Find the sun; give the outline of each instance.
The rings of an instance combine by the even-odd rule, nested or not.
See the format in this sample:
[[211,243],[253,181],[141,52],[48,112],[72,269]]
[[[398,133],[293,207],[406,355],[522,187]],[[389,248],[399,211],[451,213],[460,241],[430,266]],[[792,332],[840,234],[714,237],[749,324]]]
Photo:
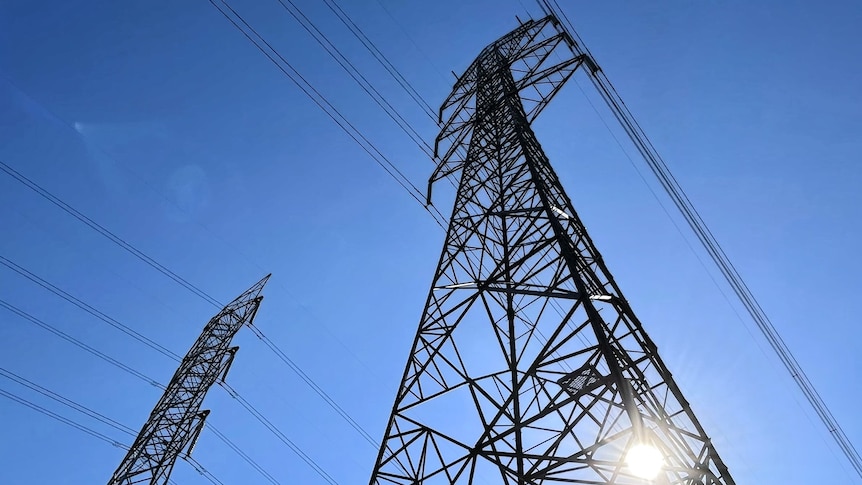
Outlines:
[[628,452],[625,460],[628,467],[632,474],[638,477],[650,480],[656,477],[659,473],[664,465],[663,457],[657,448],[648,444],[635,444]]

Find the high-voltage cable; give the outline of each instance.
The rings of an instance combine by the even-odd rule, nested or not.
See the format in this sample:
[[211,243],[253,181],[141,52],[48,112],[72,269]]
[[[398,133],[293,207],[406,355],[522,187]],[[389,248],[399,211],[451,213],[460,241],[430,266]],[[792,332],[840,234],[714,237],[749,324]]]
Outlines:
[[0,263],[15,272],[81,309],[93,316],[158,352],[176,361],[180,359],[179,355],[170,350],[126,325],[107,315],[83,301],[38,276],[5,257],[0,254]]
[[206,429],[208,429],[244,460],[273,485],[280,485],[280,482],[276,478],[260,465],[240,447],[219,430],[211,425],[206,425]]
[[110,240],[117,245],[152,267],[212,305],[220,308],[221,304],[202,290],[159,263],[117,235],[68,204],[35,182],[25,176],[4,162],[0,159],[0,169],[8,175],[38,194],[42,197],[92,229]]
[[95,356],[155,387],[162,387],[157,381],[149,377],[99,350],[92,347],[61,330],[35,317],[21,309],[0,298],[0,306],[23,319],[45,330]]
[[[163,391],[167,388],[155,379],[119,361],[60,330],[56,327],[0,299],[0,306],[22,318],[54,334],[115,367]],[[205,427],[215,434],[221,441],[235,452],[248,464],[274,485],[278,485],[278,481],[267,471],[215,426],[207,423]]]
[[[10,371],[0,368],[0,376],[4,377],[32,390],[39,394],[102,423],[127,435],[136,436],[133,429],[101,413],[37,384]],[[9,391],[0,389],[0,394],[15,402],[72,427],[91,436],[106,442],[121,449],[128,450],[129,446],[122,443],[73,419],[65,417]],[[190,463],[202,476],[215,485],[223,485],[222,481],[206,468],[191,457],[187,456],[183,458]],[[167,482],[173,485],[177,483],[173,480]]]
[[228,384],[220,380],[219,385],[225,389],[228,394],[232,397],[283,443],[328,483],[332,485],[338,485],[337,481],[311,457],[307,454],[294,442],[289,438],[265,416]]
[[[425,99],[384,54],[335,0],[323,0],[330,10],[351,32],[354,36],[371,54],[389,74],[435,124],[439,124],[438,116]],[[429,158],[430,163],[434,163],[434,149],[420,136],[415,128],[408,122],[404,118],[357,69],[320,30],[314,27],[318,33],[356,72],[368,85],[368,88],[351,73],[351,77],[383,110],[387,111],[381,103],[381,101],[394,111],[394,115],[408,125],[406,129],[402,127],[404,131],[409,130],[408,136]],[[435,218],[445,221],[446,217],[432,204],[426,203],[425,207]],[[293,2],[287,0],[310,25],[314,25]],[[369,92],[369,88],[382,99],[379,100]],[[306,27],[307,31],[320,43],[321,41]],[[331,56],[335,57],[326,46],[323,46]],[[445,232],[445,226],[438,224]],[[278,0],[286,8],[283,0]],[[455,183],[450,178],[453,188]],[[466,156],[466,153],[462,152],[462,156]],[[336,62],[342,63],[336,58]],[[387,112],[390,117],[394,116]],[[381,5],[385,11],[385,6]]]
[[111,418],[105,415],[80,404],[57,393],[4,368],[0,367],[0,376],[4,377],[18,384],[75,410],[112,427],[133,435],[134,430]]
[[[52,333],[95,356],[149,384],[164,390],[165,386],[155,380],[79,340],[49,324],[0,299],[0,305],[24,319]],[[49,290],[75,304],[92,315],[119,328],[132,330],[130,328],[103,313],[52,284],[7,259],[0,256],[0,262]],[[251,466],[272,483],[277,484],[277,480],[214,426],[207,424],[207,428]],[[258,420],[264,419],[266,427],[282,441],[289,439],[244,398],[231,389],[229,394],[240,401],[246,409]],[[325,392],[297,365],[291,361],[291,368],[316,392]],[[267,337],[256,327],[252,327],[258,337],[266,340],[268,346],[283,359],[288,357]],[[133,336],[140,336],[137,340],[156,350],[163,349],[161,345],[139,334],[125,332]],[[331,406],[337,406],[337,411],[352,425],[356,424],[352,417],[345,415],[343,409],[330,399],[327,403]],[[311,459],[291,441],[288,445],[303,461]],[[321,467],[312,461],[307,464],[317,471]],[[179,357],[172,353],[166,355],[175,361],[179,361]]]
[[[679,211],[742,304],[772,348],[859,477],[862,477],[862,458],[818,392],[752,292],[719,243],[659,153],[626,105],[605,73],[597,66],[589,71],[590,79],[615,117]],[[575,30],[571,22],[555,0],[537,0],[543,11],[560,15],[565,29],[573,39],[572,47],[577,54],[585,54],[594,60],[591,53]]]
[[102,433],[84,425],[47,409],[33,402],[0,388],[0,395],[1,395],[19,404],[27,407],[42,414],[65,424],[100,440],[119,448],[128,449],[128,446]]
[[[10,268],[46,289],[72,303],[93,316],[123,331],[145,345],[176,361],[180,361],[179,356],[170,351],[162,352],[163,346],[136,332],[129,327],[95,308],[17,264],[0,255],[0,263]],[[248,325],[253,333],[286,365],[372,446],[376,448],[379,444],[369,433],[271,339],[256,326]],[[129,367],[52,326],[13,306],[1,300],[0,304],[21,317],[55,334],[92,354],[148,383],[164,390],[165,386],[161,385],[155,380]],[[221,439],[232,449],[236,447],[225,437]],[[275,435],[280,438],[285,435],[279,430]],[[208,425],[218,435],[224,436],[214,428]],[[249,462],[255,469],[260,467],[255,463]],[[269,475],[265,470],[259,469],[262,474]],[[260,412],[254,409],[253,415]]]
[[335,0],[323,0],[327,6],[351,32],[354,36],[371,54],[399,85],[429,117],[432,121],[437,122],[437,116],[435,111],[427,101],[405,77],[400,71],[342,8]]
[[288,12],[325,51],[398,126],[425,155],[433,157],[433,149],[414,128],[392,105],[340,50],[296,5],[292,0],[277,0],[284,10]]
[[[264,55],[320,109],[324,111],[333,121],[402,187],[418,203],[426,210],[431,211],[423,204],[421,191],[361,132],[310,83],[264,38],[237,12],[224,0],[219,2],[229,10],[226,11],[214,0],[208,1]],[[445,226],[443,220],[432,214],[438,225]]]
[[251,329],[256,336],[286,365],[292,370],[322,399],[354,429],[358,433],[372,446],[376,448],[379,446],[379,442],[372,437],[365,429],[308,375],[282,350],[268,337],[264,334],[256,327],[252,326]]
[[[197,287],[158,262],[139,249],[115,235],[96,222],[36,183],[0,161],[0,167],[15,179],[61,208],[66,212],[145,262],[152,261],[151,265],[176,282],[186,282],[182,286],[190,290]],[[179,360],[179,356],[160,345],[136,332],[127,326],[113,319],[65,291],[41,278],[5,257],[0,256],[0,263],[89,313],[99,319],[114,326],[144,344],[175,360]],[[164,388],[161,384],[98,350],[10,304],[0,299],[0,306],[105,361],[156,387]],[[325,393],[320,386],[297,365],[291,361],[290,367],[315,393],[325,395],[327,404],[367,440],[367,434],[350,415]],[[267,346],[271,348],[280,359],[284,360],[286,354],[258,328],[254,326],[255,334],[266,339]],[[195,294],[210,303],[218,301],[199,289]],[[302,458],[304,452],[296,454]],[[283,434],[279,431],[276,435]]]

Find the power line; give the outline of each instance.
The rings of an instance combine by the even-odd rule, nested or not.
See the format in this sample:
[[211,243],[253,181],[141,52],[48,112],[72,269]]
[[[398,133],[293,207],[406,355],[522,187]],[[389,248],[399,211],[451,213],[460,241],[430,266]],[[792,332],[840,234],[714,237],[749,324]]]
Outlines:
[[[285,10],[289,12],[319,44],[347,73],[360,87],[402,130],[434,164],[434,150],[417,131],[413,125],[404,118],[344,54],[334,44],[302,11],[292,0],[277,0]],[[427,102],[404,77],[400,72],[365,34],[362,30],[334,0],[324,0],[327,6],[395,80],[433,121],[438,122],[437,117]],[[440,227],[445,230],[445,215],[432,205],[426,203],[422,206],[429,212]],[[449,179],[450,183],[455,184]]]
[[[134,430],[125,425],[90,408],[54,392],[6,369],[0,368],[0,375],[63,405],[88,416],[126,434],[134,436]],[[0,394],[15,402],[61,422],[98,439],[109,443],[121,449],[128,450],[128,446],[113,439],[104,434],[84,425],[77,421],[62,416],[10,392],[0,389]],[[196,469],[213,483],[217,485],[223,483],[198,463],[194,462]],[[176,485],[175,481],[169,479],[169,484]]]
[[[365,151],[431,215],[437,225],[446,230],[446,218],[435,206],[422,202],[423,194],[403,173],[338,110],[262,36],[225,0],[220,1],[231,13],[232,17],[213,0],[208,1],[261,52],[307,96],[322,110]],[[292,15],[304,28],[351,77],[401,128],[433,161],[433,150],[421,137],[409,122],[404,119],[367,79],[309,19],[292,1],[288,0],[290,7],[282,0],[278,0],[282,7]],[[339,18],[363,43],[387,69],[396,79],[406,89],[416,91],[412,87],[340,7],[326,4]],[[419,96],[418,104],[427,106],[427,102]],[[284,65],[280,64],[275,58],[276,56]],[[433,111],[429,114],[434,117]]]
[[139,259],[214,306],[220,309],[223,305],[202,290],[162,265],[117,235],[54,195],[49,191],[0,160],[0,169],[5,173],[64,211]]
[[[425,99],[364,32],[349,15],[340,6],[335,0],[323,0],[327,6],[382,66],[390,75],[414,101],[436,124],[440,124],[439,116]],[[429,161],[436,165],[434,151],[426,141],[422,140],[422,144],[428,149],[424,151],[429,157]],[[425,203],[426,210],[433,210],[437,216],[445,221],[446,217],[434,206],[429,202]],[[378,1],[383,10],[397,23],[397,20],[385,6]],[[456,151],[466,160],[467,156],[466,152],[460,148]],[[451,176],[445,177],[453,187],[457,188],[457,184],[453,181]],[[405,34],[418,49],[416,44],[405,30]],[[415,129],[408,123],[412,132],[416,133]],[[440,225],[441,229],[446,230],[445,225]],[[427,58],[426,54],[419,49]]]
[[66,333],[47,323],[18,308],[2,299],[0,299],[0,306],[35,325],[51,333],[93,355],[153,386],[159,388],[163,388],[160,383],[127,365],[92,347]]
[[131,435],[135,433],[133,429],[111,418],[69,399],[4,368],[0,367],[0,376],[4,377],[32,390],[40,394],[101,422],[117,429]]
[[[422,201],[423,194],[396,165],[392,162],[312,84],[269,42],[253,27],[225,0],[220,0],[233,16],[230,15],[212,0],[208,1],[239,30],[262,53],[310,99],[323,111],[393,178],[426,211],[431,215],[437,225],[445,230],[446,217],[433,206],[429,206]],[[430,148],[416,131],[367,80],[317,27],[293,4],[296,14],[282,2],[281,5],[299,21],[310,35],[350,74],[353,79],[390,117],[402,120],[406,126],[401,126],[402,130],[412,132],[419,140],[407,133],[426,155],[431,156]],[[392,113],[385,108],[384,104],[392,109]],[[303,17],[307,22],[300,20],[299,16]],[[332,48],[326,48],[325,42]],[[315,35],[313,29],[320,34]],[[355,74],[351,74],[351,67]]]
[[250,327],[255,334],[267,347],[275,353],[278,358],[292,370],[320,397],[334,410],[356,431],[375,448],[380,445],[362,426],[331,397],[310,377],[282,350],[268,337],[254,325]]
[[[296,12],[288,8],[284,0],[277,0],[297,21],[303,24],[305,29],[350,76],[377,105],[388,114],[429,159],[431,163],[436,165],[434,150],[416,130],[414,126],[403,117],[374,86],[308,18],[291,0],[286,0]],[[439,124],[438,116],[426,101],[353,20],[338,4],[335,0],[324,0],[327,6],[384,68],[396,82],[400,85],[431,120]],[[446,217],[436,207],[427,202],[423,205],[445,232]],[[450,177],[446,178],[454,188],[458,186]],[[467,153],[459,149],[458,152],[466,159]],[[407,126],[401,126],[401,121]]]
[[[0,169],[66,212],[170,278],[209,303],[219,305],[217,300],[110,231],[19,172],[18,172],[0,160]],[[132,330],[89,305],[0,255],[0,263],[6,266],[100,319],[120,329],[137,340],[177,361],[179,357],[162,346]],[[67,341],[93,355],[156,387],[164,389],[162,385],[153,379],[33,316],[0,298],[0,306]],[[333,400],[330,398],[325,401],[367,440],[368,433]],[[319,395],[328,397],[316,383],[294,362],[290,368]],[[325,479],[332,479],[313,460],[309,465]],[[256,418],[264,417],[243,398],[241,402]],[[267,337],[267,345],[281,357],[287,356]],[[287,438],[283,433],[270,427],[271,423],[266,419],[268,429],[283,441]],[[289,445],[303,460],[309,459],[307,454],[297,447]],[[256,329],[261,337],[262,332]]]
[[[128,450],[128,446],[108,436],[82,424],[74,420],[62,416],[32,402],[13,393],[0,389],[0,395],[18,404],[22,405],[69,426],[75,429],[121,449]],[[169,480],[170,485],[177,485],[175,481]]]
[[224,483],[204,467],[195,459],[186,453],[182,458],[190,464],[197,472],[203,476],[209,481],[215,485],[225,485]]
[[[397,68],[342,8],[335,0],[323,0],[327,6],[351,32],[383,67],[402,88],[423,110],[433,121],[437,122],[437,116],[435,111],[427,101],[403,75]],[[381,4],[385,11],[389,13],[387,9]]]
[[179,355],[102,312],[76,297],[61,289],[12,261],[0,254],[0,263],[10,269],[56,295],[124,333],[147,346],[176,361],[181,360]]
[[[206,301],[220,307],[217,300],[143,252],[54,195],[1,160],[0,169],[41,196],[135,256]],[[178,362],[180,356],[167,349],[103,313],[4,257],[0,255],[0,263],[72,303],[91,314],[165,355]],[[118,361],[31,316],[0,299],[0,305],[39,326],[70,342],[86,351],[110,362],[157,387],[157,382],[142,375]],[[307,374],[294,364],[291,368],[318,394],[321,389]],[[345,416],[342,408],[330,400],[328,404],[347,420],[352,427],[356,426],[355,420]],[[278,353],[285,355],[279,348]],[[275,346],[269,338],[270,345]]]
[[241,395],[228,384],[222,380],[218,382],[228,393],[232,397],[280,440],[320,476],[328,483],[332,485],[338,485],[338,482],[333,478],[312,458],[308,455],[297,445],[291,440],[276,426]]
[[[107,229],[2,161],[0,161],[0,169],[12,177],[66,212],[170,278],[209,303],[220,306],[217,300],[185,279],[150,257],[145,253]],[[8,259],[0,255],[0,263],[37,284],[160,353],[176,361],[180,360],[179,355],[109,316]],[[365,439],[373,442],[373,438],[305,372],[294,362],[290,360],[289,368],[293,371],[338,414]],[[96,356],[111,362],[111,357],[101,357],[98,351],[37,319],[33,320],[15,307],[5,307],[10,311],[38,325]],[[255,327],[256,333],[281,360],[289,359],[281,349],[259,329]],[[122,363],[110,363],[157,387],[164,388],[153,380],[136,374],[134,370],[125,369]]]
[[338,48],[296,5],[292,0],[277,0],[284,10],[288,12],[327,53],[363,90],[402,130],[425,155],[433,156],[433,149],[415,129],[392,105]]
[[[249,326],[256,336],[307,385],[368,442],[375,447],[379,445],[360,424],[332,398],[297,364],[278,346],[256,326]],[[118,321],[17,264],[0,255],[0,263],[6,266],[82,309],[99,319],[117,328],[124,329],[126,333],[145,345],[156,350],[165,349],[161,345],[135,331]],[[101,352],[12,305],[0,299],[0,306],[68,341],[107,362],[160,389],[165,388],[155,380],[142,374]],[[168,351],[162,353],[176,362],[180,360],[178,354]],[[265,476],[269,474],[255,463],[248,463]],[[229,447],[234,448],[233,444],[223,440]],[[279,431],[276,435],[280,438],[284,435]],[[254,415],[260,412],[248,410]],[[235,450],[242,455],[241,451]]]
[[[426,210],[431,211],[423,204],[421,191],[366,137],[308,81],[267,41],[237,12],[224,0],[220,2],[228,9],[230,13],[221,8],[214,0],[207,0],[264,55],[316,105],[328,115],[332,120],[403,188],[418,203]],[[435,217],[435,221],[442,227],[443,223]]]
[[[862,478],[862,458],[790,350],[762,307],[705,222],[642,128],[627,107],[611,82],[601,69],[590,70],[590,79],[651,170],[699,240],[730,286],[822,422],[858,475]],[[544,12],[557,15],[563,22],[562,28],[575,40],[573,48],[594,58],[575,30],[571,22],[555,0],[537,0]]]
[[[366,49],[423,111],[432,121],[439,125],[439,116],[425,99],[376,45],[342,7],[334,0],[323,0],[330,10]],[[436,164],[434,150],[429,144],[422,139],[420,148],[428,156],[431,163]],[[426,203],[426,209],[432,209],[437,215],[445,221],[446,217],[434,206]],[[397,23],[397,21],[383,4],[378,1],[383,10]],[[453,187],[458,187],[451,177],[446,177]],[[414,127],[407,122],[410,130],[419,136]],[[466,159],[467,153],[460,149],[457,151]],[[354,77],[366,93],[371,95],[365,87]],[[416,44],[405,30],[406,35],[417,48]],[[297,10],[301,13],[300,9],[294,5]],[[384,99],[387,105],[392,106]],[[419,49],[423,55],[428,56]],[[442,224],[441,229],[446,229]],[[403,120],[403,116],[397,116]],[[415,138],[411,137],[416,144]],[[371,86],[373,90],[378,91]]]
[[[94,348],[49,324],[5,301],[0,298],[0,306],[22,318],[46,330],[110,364],[163,391],[166,387],[154,379]],[[207,425],[227,446],[237,452],[243,460],[272,482],[272,475],[245,453],[241,451],[237,445],[231,441],[212,425]]]
[[210,424],[205,424],[205,429],[209,430],[214,434],[236,453],[240,456],[273,485],[278,485],[281,483],[254,460],[237,445],[219,430]]
[[64,417],[32,402],[4,390],[0,388],[0,394],[6,398],[65,424],[100,440],[122,449],[127,450],[128,446],[106,435],[81,424],[73,420]]

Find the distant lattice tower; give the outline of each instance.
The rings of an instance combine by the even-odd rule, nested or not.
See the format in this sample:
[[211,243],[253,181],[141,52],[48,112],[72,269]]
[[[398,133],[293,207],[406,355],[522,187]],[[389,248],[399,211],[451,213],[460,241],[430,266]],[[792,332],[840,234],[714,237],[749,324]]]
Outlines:
[[183,359],[161,398],[156,405],[127,454],[109,481],[107,485],[130,485],[135,484],[162,485],[168,483],[177,458],[190,453],[202,429],[209,411],[200,409],[207,392],[218,379],[224,379],[239,347],[231,347],[231,341],[242,326],[251,324],[262,300],[261,293],[270,276],[267,275],[225,307],[208,322],[201,334]]
[[485,48],[459,79],[441,109],[442,130],[437,140],[439,164],[429,183],[460,173],[457,194],[441,257],[374,469],[370,484],[687,484],[735,484],[726,468],[598,253],[531,129],[531,122],[578,68],[597,69],[588,57],[573,54],[574,41],[550,18],[527,22]]

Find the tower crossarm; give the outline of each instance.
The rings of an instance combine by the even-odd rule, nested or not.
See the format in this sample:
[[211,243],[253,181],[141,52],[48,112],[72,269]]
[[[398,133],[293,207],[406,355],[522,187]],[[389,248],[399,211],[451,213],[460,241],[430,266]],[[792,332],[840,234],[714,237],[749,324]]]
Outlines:
[[203,331],[184,357],[175,373],[125,457],[109,481],[107,485],[129,485],[136,484],[159,485],[167,483],[177,458],[183,453],[189,454],[209,412],[200,409],[207,392],[219,377],[224,377],[237,347],[231,347],[231,340],[243,325],[251,324],[262,300],[261,292],[270,276],[268,275],[226,306],[207,323]]
[[477,119],[476,106],[477,87],[486,80],[487,72],[481,65],[490,57],[500,56],[511,71],[525,108],[529,122],[534,120],[577,69],[584,63],[590,63],[587,55],[573,51],[574,43],[566,32],[561,29],[553,15],[539,20],[529,20],[513,31],[485,48],[458,79],[452,91],[441,107],[439,115],[441,130],[435,142],[435,157],[438,161],[438,166],[429,180],[428,203],[431,198],[431,187],[433,183],[458,171],[466,161],[463,156],[469,143],[475,124],[483,120]]

